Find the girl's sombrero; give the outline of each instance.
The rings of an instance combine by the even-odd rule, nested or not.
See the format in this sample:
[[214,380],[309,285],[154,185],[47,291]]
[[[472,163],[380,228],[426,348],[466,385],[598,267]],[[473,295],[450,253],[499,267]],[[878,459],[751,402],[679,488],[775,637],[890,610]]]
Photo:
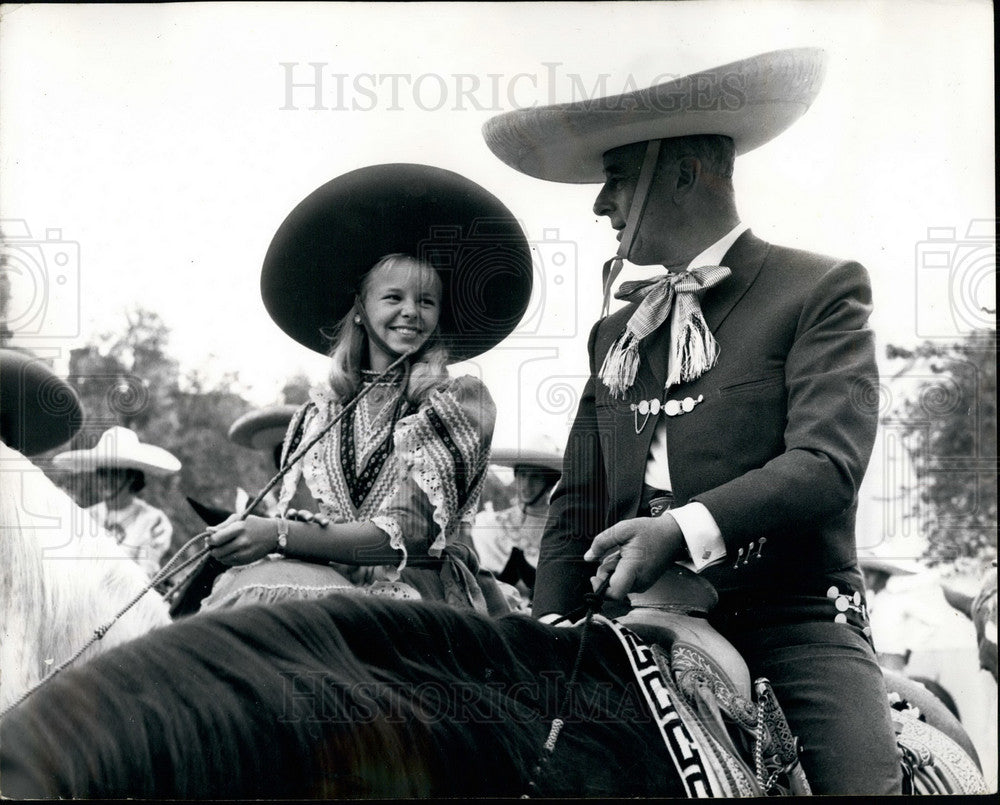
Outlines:
[[137,434],[130,429],[116,426],[104,432],[94,447],[89,449],[68,451],[56,455],[52,460],[55,467],[75,472],[91,472],[101,468],[114,469],[133,469],[156,475],[165,475],[181,470],[181,462],[169,452],[156,446],[140,442]]
[[306,197],[281,224],[266,254],[261,277],[261,292],[267,312],[283,331],[300,343],[324,355],[330,347],[330,329],[348,313],[358,292],[360,279],[382,256],[403,252],[432,263],[441,275],[444,289],[439,327],[454,362],[470,358],[491,349],[514,330],[527,308],[532,288],[532,263],[528,243],[516,218],[498,199],[474,182],[455,173],[428,165],[397,163],[364,167],[331,180]]
[[17,349],[1,348],[0,353],[0,437],[5,444],[25,455],[34,455],[57,447],[71,440],[83,425],[83,409],[76,391],[64,380],[58,377],[41,359]]
[[290,421],[298,406],[289,404],[271,406],[249,412],[235,420],[228,431],[228,438],[234,443],[254,450],[273,450],[275,446],[283,443]]
[[604,181],[602,155],[609,150],[632,143],[700,134],[726,135],[734,140],[737,154],[746,153],[776,137],[806,112],[820,89],[825,73],[825,52],[819,48],[799,48],[769,52],[620,95],[514,110],[489,119],[482,129],[487,145],[499,159],[519,172],[545,180],[570,183],[600,183]]

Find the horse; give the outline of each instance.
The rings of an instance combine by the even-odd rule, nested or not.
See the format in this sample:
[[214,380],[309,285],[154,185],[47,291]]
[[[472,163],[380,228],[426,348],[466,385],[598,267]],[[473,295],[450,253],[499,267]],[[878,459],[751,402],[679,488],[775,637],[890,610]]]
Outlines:
[[[64,661],[68,660],[94,637],[94,631],[106,624],[149,584],[145,573],[111,538],[97,531],[90,517],[25,456],[0,441],[0,465],[3,469],[3,483],[0,489],[0,627],[3,633],[0,656],[0,710],[8,707]],[[171,622],[167,605],[159,595],[149,590],[107,632],[79,655],[79,662]]]
[[[25,798],[298,798],[583,796],[588,797],[729,797],[808,791],[795,776],[795,746],[763,681],[757,680],[755,703],[738,697],[709,658],[679,639],[668,649],[648,642],[620,623],[595,615],[585,624],[550,626],[518,613],[496,618],[457,610],[444,604],[339,594],[321,598],[198,613],[124,644],[54,678],[0,720],[0,776],[6,796]],[[900,708],[900,744],[911,792],[985,793],[969,756],[911,708]],[[715,729],[721,712],[729,733]]]

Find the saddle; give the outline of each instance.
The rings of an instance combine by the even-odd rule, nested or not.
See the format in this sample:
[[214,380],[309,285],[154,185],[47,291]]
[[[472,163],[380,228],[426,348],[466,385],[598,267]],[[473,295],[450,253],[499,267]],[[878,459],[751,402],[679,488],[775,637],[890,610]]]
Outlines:
[[[751,682],[749,671],[738,651],[710,625],[706,617],[719,600],[713,585],[686,568],[676,564],[646,593],[629,595],[630,612],[614,620],[649,644],[671,699],[676,702],[678,713],[710,764],[722,790],[733,796],[802,795],[812,793],[799,761],[798,742],[790,728],[770,683],[764,677]],[[884,671],[897,737],[906,794],[979,794],[988,792],[974,748],[959,724],[929,692],[901,676]]]
[[751,682],[749,671],[739,652],[707,622],[707,615],[719,600],[714,587],[697,574],[677,564],[646,593],[629,595],[631,611],[615,620],[653,647],[653,655],[681,716],[710,760],[717,776],[726,782],[726,788],[741,796],[762,796],[772,793],[804,795],[812,792],[799,762],[797,739],[793,736],[771,686],[765,677]]

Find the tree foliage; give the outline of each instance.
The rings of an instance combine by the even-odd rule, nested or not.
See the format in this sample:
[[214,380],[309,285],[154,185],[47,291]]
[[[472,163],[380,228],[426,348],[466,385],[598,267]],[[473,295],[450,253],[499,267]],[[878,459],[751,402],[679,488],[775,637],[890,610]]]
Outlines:
[[[167,514],[174,528],[172,552],[205,527],[187,502],[187,495],[206,504],[234,510],[237,486],[254,494],[273,474],[270,455],[235,445],[226,436],[233,421],[254,407],[241,396],[235,376],[227,376],[211,383],[196,373],[181,374],[177,362],[168,354],[169,330],[157,314],[138,308],[127,315],[123,332],[106,334],[87,346],[71,351],[69,380],[80,394],[86,416],[85,426],[65,449],[86,449],[95,445],[101,433],[116,424],[133,429],[142,441],[167,449],[183,463],[180,473],[160,479],[149,476],[141,497]],[[80,504],[86,507],[96,502],[92,481],[88,476],[62,479]]]
[[889,345],[888,358],[904,362],[898,376],[917,377],[914,389],[893,412],[895,426],[901,427],[917,475],[919,511],[910,516],[920,516],[929,545],[924,557],[933,565],[967,559],[982,559],[996,556],[997,536],[996,330],[978,330],[961,341],[946,344],[926,343],[912,349]]

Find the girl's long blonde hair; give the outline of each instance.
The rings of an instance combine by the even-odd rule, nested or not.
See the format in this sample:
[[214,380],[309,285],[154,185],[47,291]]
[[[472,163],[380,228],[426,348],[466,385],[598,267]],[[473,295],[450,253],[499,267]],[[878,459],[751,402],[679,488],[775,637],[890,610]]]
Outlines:
[[[333,329],[333,341],[329,354],[331,358],[331,367],[328,380],[331,387],[342,400],[347,399],[354,395],[361,386],[361,371],[367,358],[368,337],[364,327],[355,322],[356,311],[353,307]],[[435,330],[424,345],[417,360],[411,365],[405,394],[409,402],[418,404],[447,378],[448,351],[440,336],[439,329]],[[363,301],[374,279],[381,270],[393,268],[404,262],[411,262],[437,274],[436,269],[429,263],[403,253],[394,253],[382,257],[363,277],[359,288],[358,299]]]

